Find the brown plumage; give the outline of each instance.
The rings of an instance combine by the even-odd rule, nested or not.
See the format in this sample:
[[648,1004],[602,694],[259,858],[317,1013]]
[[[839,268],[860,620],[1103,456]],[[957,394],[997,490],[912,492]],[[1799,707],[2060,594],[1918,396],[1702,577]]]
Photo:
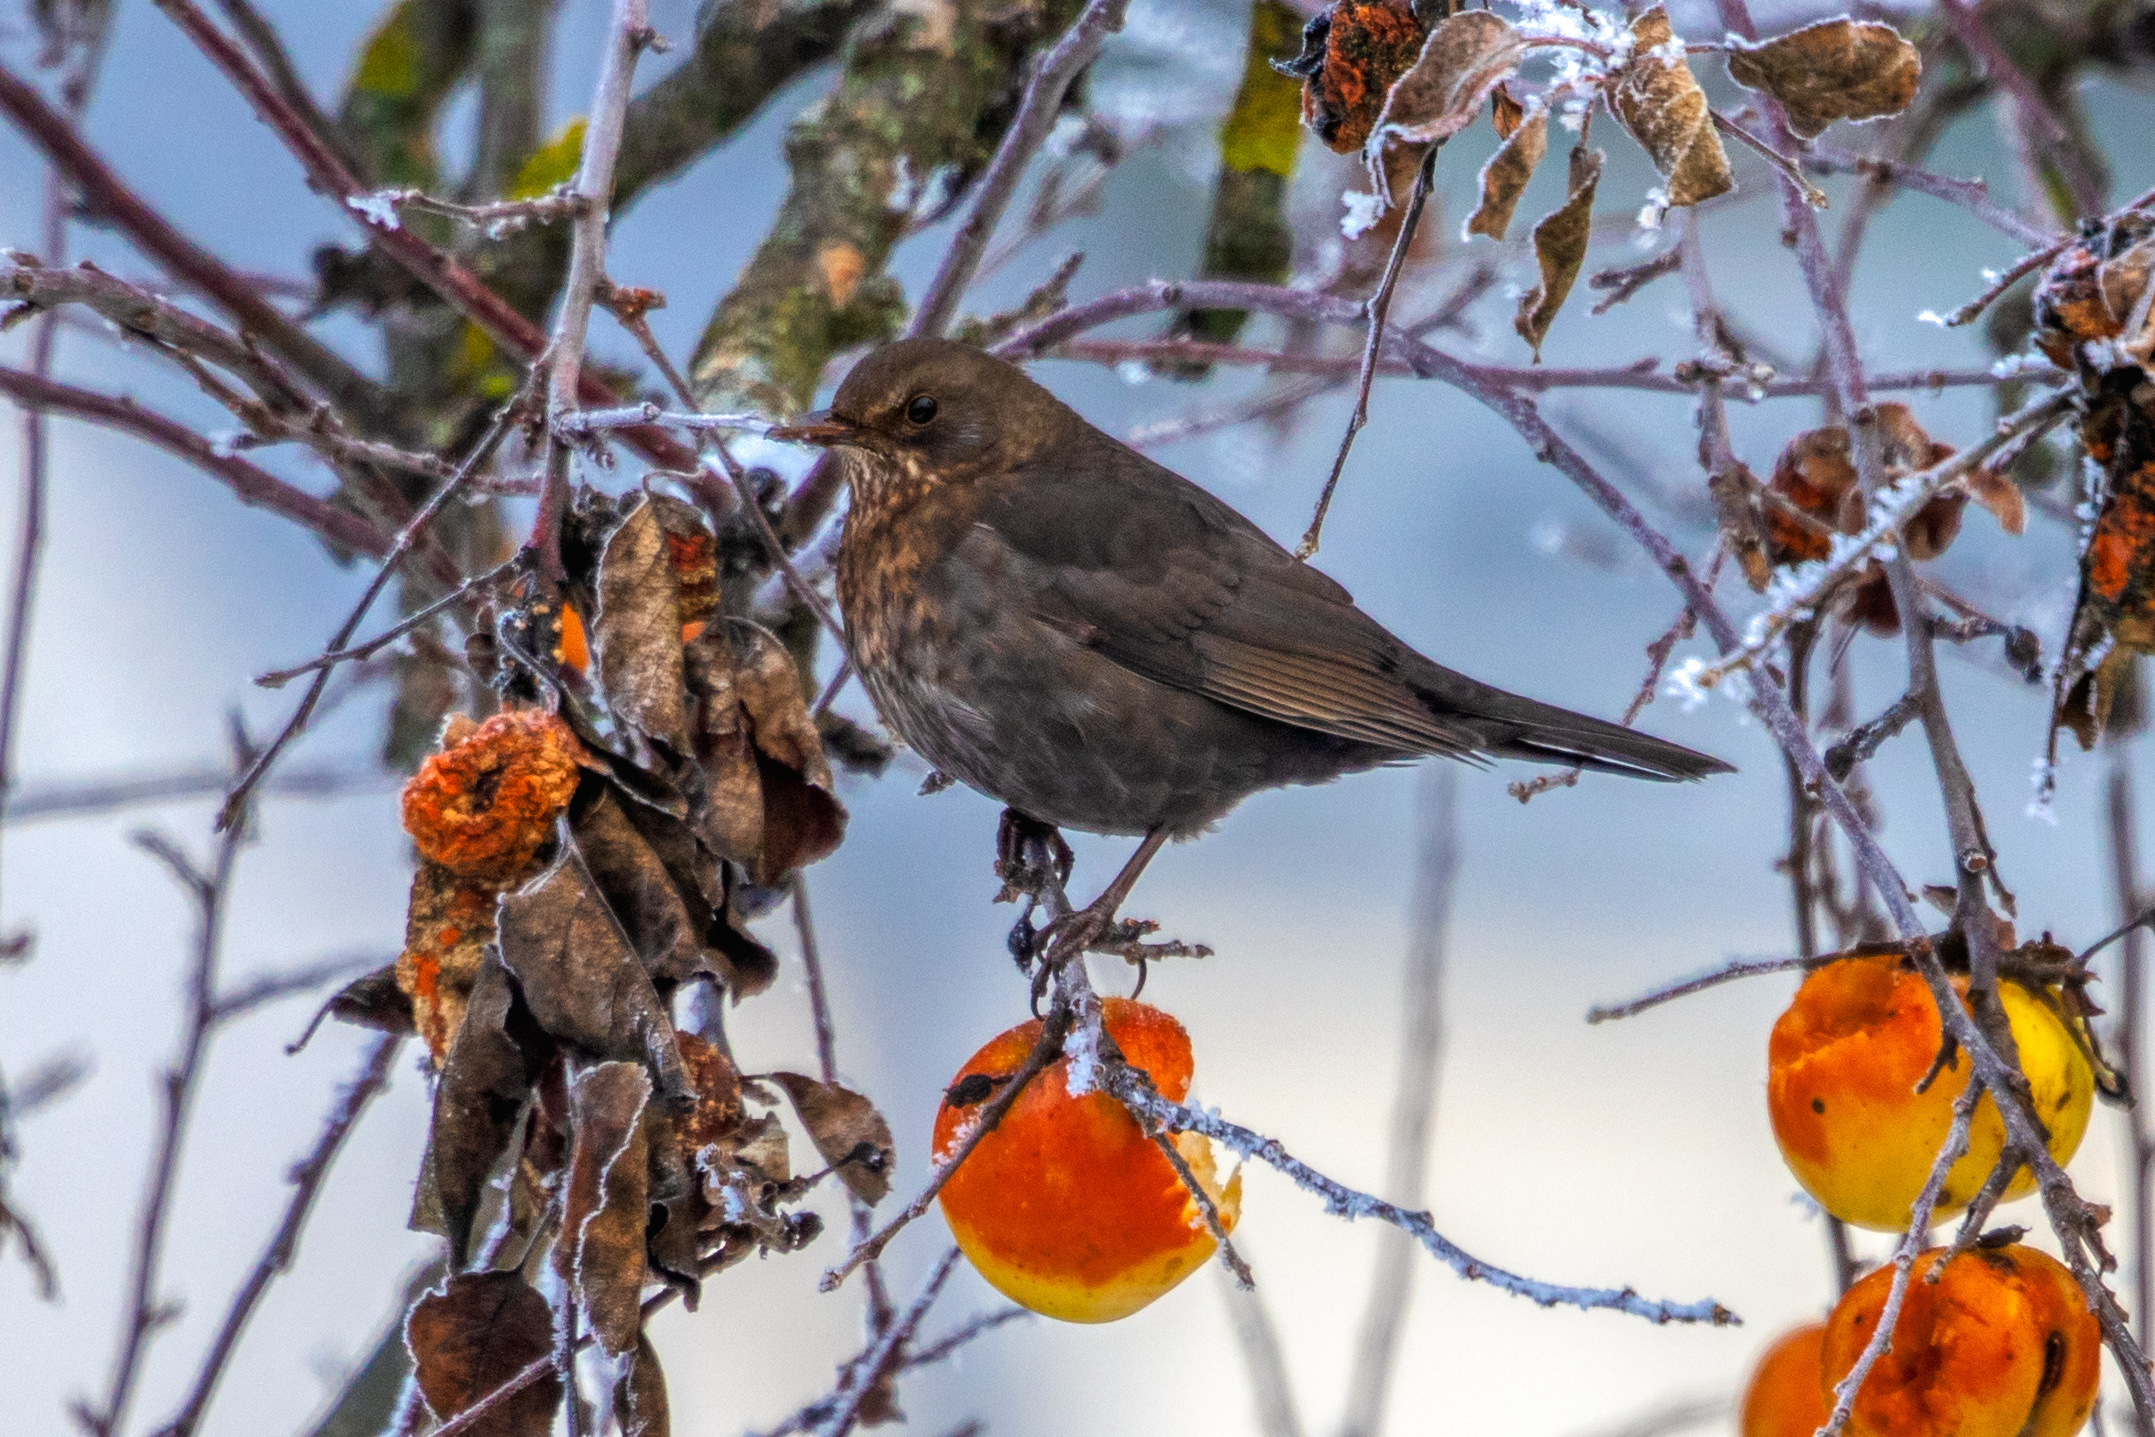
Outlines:
[[867,355],[841,385],[828,416],[780,434],[835,448],[853,493],[837,567],[852,663],[891,728],[940,770],[1038,821],[1100,833],[1184,836],[1206,828],[1251,793],[1423,756],[1519,758],[1665,780],[1699,778],[1731,766],[1684,747],[1484,685],[1426,659],[1357,608],[1342,586],[1298,560],[1222,501],[1094,427],[1015,367],[955,342],[908,339]]

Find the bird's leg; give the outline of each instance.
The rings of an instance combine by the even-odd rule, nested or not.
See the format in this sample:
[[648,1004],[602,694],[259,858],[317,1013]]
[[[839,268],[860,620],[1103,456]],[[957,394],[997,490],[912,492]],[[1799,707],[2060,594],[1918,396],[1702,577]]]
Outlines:
[[1119,909],[1167,838],[1164,828],[1149,829],[1136,851],[1105,890],[1086,908],[1062,913],[1052,920],[1046,932],[1050,940],[1045,967],[1050,969],[1112,938],[1114,951],[1141,949],[1137,940],[1157,926],[1146,922],[1116,922]]

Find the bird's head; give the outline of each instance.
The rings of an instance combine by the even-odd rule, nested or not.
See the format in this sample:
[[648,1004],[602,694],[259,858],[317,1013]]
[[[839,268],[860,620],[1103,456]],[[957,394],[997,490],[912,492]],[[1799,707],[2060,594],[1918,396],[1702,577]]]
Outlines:
[[847,466],[852,483],[952,483],[1011,470],[1052,446],[1076,416],[1014,365],[953,341],[921,338],[895,342],[866,355],[842,382],[828,411],[771,431],[771,437],[855,452],[857,461]]

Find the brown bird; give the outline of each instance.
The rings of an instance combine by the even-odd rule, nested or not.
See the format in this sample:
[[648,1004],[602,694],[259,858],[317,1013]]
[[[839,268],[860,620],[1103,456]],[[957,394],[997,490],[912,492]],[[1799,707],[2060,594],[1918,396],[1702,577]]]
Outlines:
[[850,658],[869,695],[894,731],[940,771],[1004,803],[1021,819],[1104,834],[1144,836],[1139,852],[1088,914],[1105,924],[1162,841],[1200,833],[1252,793],[1424,756],[1520,758],[1659,780],[1697,779],[1732,766],[1678,745],[1482,684],[1428,660],[1360,610],[1344,588],[1288,552],[1225,502],[1096,428],[1013,365],[954,342],[913,338],[871,352],[845,378],[828,413],[773,435],[833,448],[852,492],[836,569]]

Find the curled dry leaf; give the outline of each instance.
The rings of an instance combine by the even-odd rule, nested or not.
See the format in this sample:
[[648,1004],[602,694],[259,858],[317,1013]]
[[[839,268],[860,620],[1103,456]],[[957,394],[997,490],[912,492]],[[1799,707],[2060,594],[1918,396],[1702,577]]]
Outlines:
[[400,985],[395,964],[390,964],[354,979],[328,1000],[322,1013],[345,1023],[391,1033],[413,1035],[417,1030],[412,1001]]
[[1664,179],[1668,205],[1693,205],[1733,189],[1734,182],[1705,97],[1689,67],[1682,42],[1673,35],[1665,6],[1658,4],[1641,14],[1631,25],[1632,53],[1614,81],[1609,95],[1612,110],[1648,154]]
[[1759,499],[1760,483],[1749,467],[1731,457],[1725,465],[1716,469],[1703,437],[1700,446],[1701,466],[1706,469],[1709,494],[1715,505],[1719,530],[1728,552],[1735,557],[1744,579],[1754,591],[1763,592],[1770,581],[1771,566],[1767,553],[1767,520]]
[[2025,532],[2026,504],[2022,491],[2009,477],[1989,468],[1979,468],[1969,472],[1962,481],[1972,498],[1990,513],[2005,533],[2017,536]]
[[651,1077],[639,1063],[617,1062],[600,1063],[577,1074],[569,1090],[571,1144],[560,1234],[554,1252],[556,1271],[581,1303],[591,1328],[604,1350],[617,1358],[634,1351],[642,1322],[639,1302],[646,1275],[646,1234],[649,1212],[650,1134],[645,1118],[652,1094]]
[[667,1012],[618,915],[586,881],[574,854],[564,854],[539,880],[503,899],[499,921],[501,958],[517,979],[533,1017],[546,1033],[591,1059],[646,1062],[662,1091],[671,1097],[687,1092],[687,1082]]
[[[1825,560],[1832,555],[1834,535],[1860,533],[1867,523],[1866,505],[1858,483],[1848,430],[1829,426],[1796,435],[1779,457],[1767,490],[1783,502],[1768,506],[1766,520],[1768,557],[1780,566]],[[1952,446],[1932,440],[1905,404],[1886,401],[1873,409],[1888,480],[1941,463],[1955,452]],[[1898,633],[1900,620],[1882,568],[1874,562],[1856,571],[1837,598],[1838,612],[1851,624],[1861,623],[1880,636]],[[1958,534],[1967,493],[1954,490],[1933,496],[1903,527],[1904,544],[1911,559],[1930,560],[1944,552]]]
[[709,626],[686,650],[689,687],[694,696],[694,751],[703,771],[704,786],[695,816],[698,833],[714,851],[742,865],[760,883],[773,884],[791,870],[827,856],[842,840],[847,814],[835,795],[830,768],[792,658],[777,638],[757,625],[738,621]]
[[1521,297],[1514,323],[1516,331],[1532,346],[1537,363],[1544,338],[1582,268],[1590,240],[1593,198],[1605,160],[1604,152],[1579,146],[1572,149],[1569,162],[1570,184],[1567,202],[1536,224],[1532,235],[1541,281],[1536,289]]
[[616,720],[677,755],[688,753],[688,702],[683,673],[681,584],[672,558],[672,544],[654,503],[647,499],[629,512],[607,540],[595,573],[599,609],[592,626],[599,685]]
[[842,1086],[824,1083],[797,1073],[775,1072],[769,1077],[783,1088],[821,1156],[854,1195],[872,1206],[888,1193],[895,1156],[894,1141],[888,1124],[866,1097]]
[[[516,1272],[477,1272],[452,1275],[442,1290],[428,1293],[413,1306],[404,1331],[417,1384],[436,1420],[444,1422],[475,1405],[552,1349],[551,1314],[546,1301]],[[551,1373],[512,1396],[467,1429],[473,1437],[518,1437],[549,1430],[562,1395],[558,1375]]]
[[1463,235],[1481,234],[1498,241],[1503,240],[1518,202],[1547,148],[1548,112],[1538,97],[1531,102],[1527,115],[1516,122],[1499,148],[1495,151],[1480,173],[1480,200],[1465,226]]
[[1374,191],[1389,200],[1382,152],[1395,140],[1421,145],[1442,141],[1469,125],[1490,93],[1516,69],[1527,50],[1516,29],[1490,10],[1471,10],[1451,15],[1429,33],[1413,66],[1391,86],[1365,149]]
[[1305,123],[1334,151],[1347,155],[1362,149],[1395,81],[1413,65],[1422,45],[1423,28],[1410,9],[1391,0],[1341,0],[1309,21],[1303,33],[1303,49],[1295,59],[1278,64],[1283,72],[1303,79],[1302,111]]
[[422,857],[470,883],[506,887],[526,877],[552,831],[553,821],[574,792],[584,751],[569,726],[555,715],[537,710],[509,710],[474,725],[466,715],[453,716],[443,730],[442,751],[427,758],[401,792],[402,820]]
[[670,1407],[664,1374],[655,1351],[647,1336],[638,1332],[635,1351],[629,1362],[627,1371],[616,1384],[613,1391],[612,1404],[619,1437],[670,1437]]
[[1784,108],[1790,131],[1805,140],[1817,136],[1836,120],[1870,120],[1900,113],[1913,101],[1921,76],[1920,52],[1888,25],[1838,16],[1756,44],[1735,43],[1727,58],[1731,78],[1745,87],[1771,94]]
[[1524,107],[1520,101],[1513,97],[1507,84],[1500,82],[1491,95],[1491,122],[1500,142],[1509,140],[1524,119]]
[[484,1187],[508,1147],[549,1047],[519,1003],[505,967],[490,954],[479,974],[435,1088],[428,1146],[415,1195],[411,1227],[443,1235],[458,1266],[464,1261]]

